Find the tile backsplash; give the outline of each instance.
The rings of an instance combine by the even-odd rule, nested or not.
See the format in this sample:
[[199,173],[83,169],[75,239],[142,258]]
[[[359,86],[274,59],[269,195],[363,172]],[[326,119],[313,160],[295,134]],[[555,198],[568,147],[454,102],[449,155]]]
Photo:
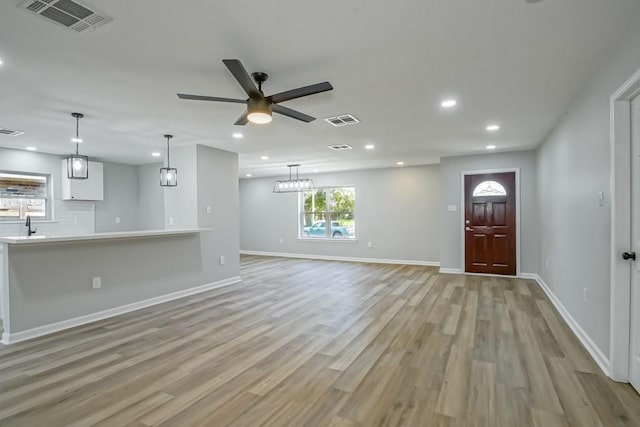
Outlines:
[[[90,234],[95,232],[95,202],[89,201],[72,201],[54,200],[54,218],[53,222],[39,222],[33,219],[32,228],[37,228],[37,235],[65,235]],[[7,236],[26,235],[27,231],[23,221],[19,223],[4,223],[0,222],[0,236]]]

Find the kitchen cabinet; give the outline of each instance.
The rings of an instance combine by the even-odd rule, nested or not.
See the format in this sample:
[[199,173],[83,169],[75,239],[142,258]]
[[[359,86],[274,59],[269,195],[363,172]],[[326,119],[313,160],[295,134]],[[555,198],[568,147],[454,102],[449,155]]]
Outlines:
[[65,158],[62,162],[62,177],[61,181],[62,195],[62,200],[87,200],[100,201],[104,200],[103,175],[103,164],[99,162],[95,162],[89,161],[88,172],[88,178],[83,180],[81,179],[71,179],[67,178],[67,162]]

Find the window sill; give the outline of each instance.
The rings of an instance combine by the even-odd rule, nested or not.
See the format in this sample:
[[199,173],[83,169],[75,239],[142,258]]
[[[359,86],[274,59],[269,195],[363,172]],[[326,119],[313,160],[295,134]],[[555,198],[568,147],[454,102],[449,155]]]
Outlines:
[[302,237],[298,237],[297,240],[300,241],[312,241],[325,242],[352,243],[357,243],[359,239],[341,238],[318,238]]
[[[26,220],[10,220],[4,221],[6,220],[0,220],[0,225],[5,224],[25,224]],[[37,220],[32,218],[31,222],[33,223],[31,224],[44,223],[57,223],[60,221],[54,220]]]

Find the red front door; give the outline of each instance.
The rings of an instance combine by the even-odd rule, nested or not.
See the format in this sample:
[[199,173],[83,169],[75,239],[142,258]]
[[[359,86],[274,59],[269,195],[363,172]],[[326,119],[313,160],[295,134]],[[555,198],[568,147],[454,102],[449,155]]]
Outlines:
[[508,172],[465,176],[465,272],[510,275],[516,275],[516,221],[515,172]]

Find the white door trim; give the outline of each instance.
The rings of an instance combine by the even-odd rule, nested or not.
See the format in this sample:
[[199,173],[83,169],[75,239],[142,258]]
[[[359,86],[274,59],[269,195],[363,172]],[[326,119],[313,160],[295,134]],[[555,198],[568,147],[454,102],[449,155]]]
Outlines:
[[621,253],[630,249],[631,243],[631,100],[640,93],[640,70],[638,70],[610,97],[610,168],[611,216],[610,269],[610,290],[611,294],[610,309],[610,377],[617,381],[628,382],[629,378],[630,329],[631,299],[631,263],[621,259]]
[[515,172],[516,200],[516,277],[520,276],[521,272],[521,266],[520,247],[521,243],[520,228],[520,218],[521,214],[520,203],[520,168],[504,168],[500,169],[489,169],[483,170],[461,171],[461,197],[460,222],[461,244],[461,271],[465,273],[465,233],[462,232],[465,226],[465,190],[464,186],[465,180],[465,176],[470,175]]

